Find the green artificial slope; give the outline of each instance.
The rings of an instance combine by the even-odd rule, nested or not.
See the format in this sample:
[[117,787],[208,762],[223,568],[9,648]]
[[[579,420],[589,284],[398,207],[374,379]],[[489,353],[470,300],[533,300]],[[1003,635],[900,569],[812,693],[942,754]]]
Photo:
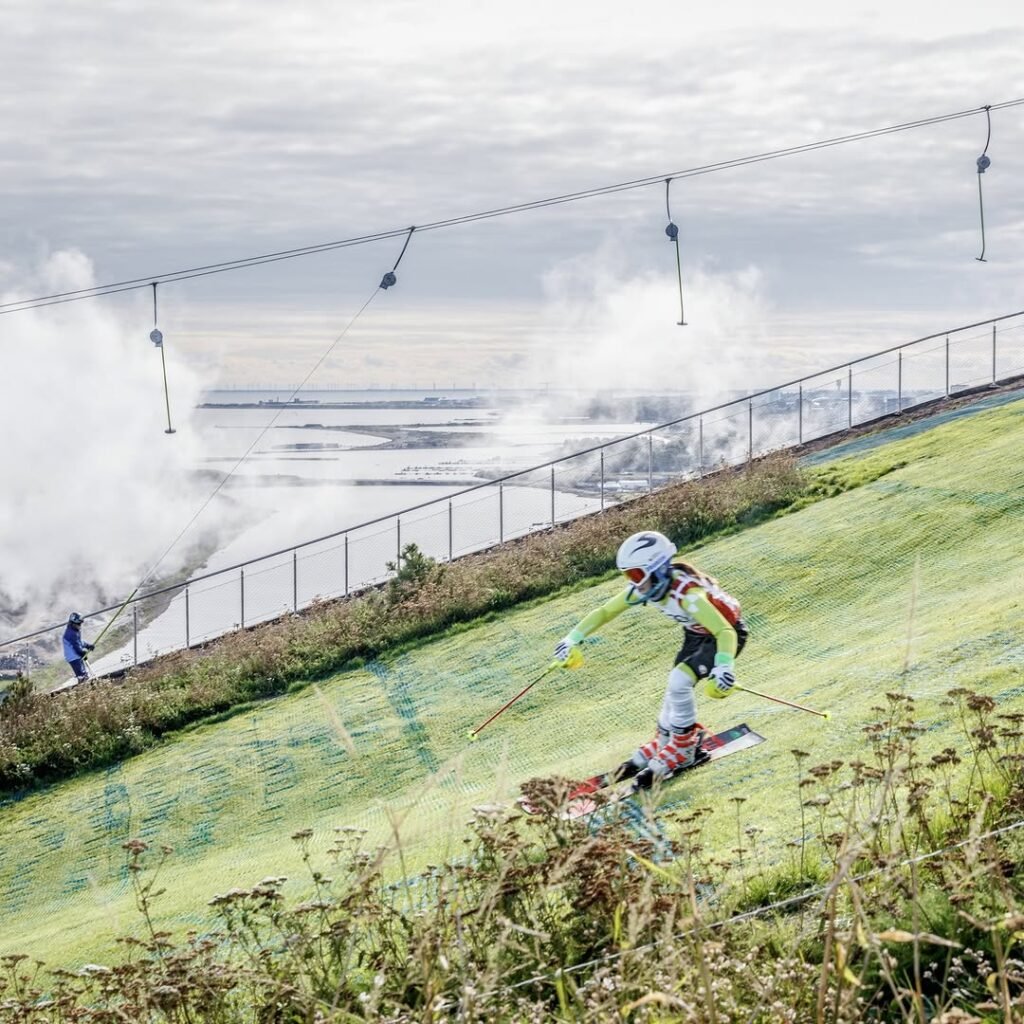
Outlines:
[[[51,964],[72,966],[110,954],[116,935],[139,931],[120,844],[133,836],[176,850],[160,877],[167,891],[155,904],[161,925],[203,930],[211,896],[271,875],[287,875],[298,893],[304,873],[291,833],[312,827],[316,846],[327,847],[337,826],[359,826],[393,849],[389,866],[397,879],[462,850],[463,825],[473,806],[513,800],[521,781],[535,774],[585,774],[615,764],[649,735],[677,644],[677,627],[648,608],[631,610],[587,643],[584,668],[548,677],[470,745],[465,734],[529,682],[548,663],[554,643],[586,612],[616,591],[616,581],[548,600],[335,677],[218,724],[199,727],[121,765],[0,806],[0,952],[25,951]],[[856,758],[862,751],[861,727],[875,718],[872,707],[887,690],[913,694],[931,749],[957,743],[958,732],[942,700],[952,686],[973,687],[1018,710],[1024,705],[1024,609],[1021,595],[1024,506],[1024,401],[1017,401],[812,468],[827,479],[867,481],[851,490],[687,553],[741,599],[753,636],[739,663],[740,682],[832,713],[828,722],[737,692],[721,702],[700,697],[701,720],[713,730],[745,720],[769,740],[674,783],[667,800],[717,808],[708,836],[726,852],[736,841],[736,796],[746,797],[743,824],[759,827],[758,854],[766,867],[790,857],[801,823],[795,747],[819,761]]]

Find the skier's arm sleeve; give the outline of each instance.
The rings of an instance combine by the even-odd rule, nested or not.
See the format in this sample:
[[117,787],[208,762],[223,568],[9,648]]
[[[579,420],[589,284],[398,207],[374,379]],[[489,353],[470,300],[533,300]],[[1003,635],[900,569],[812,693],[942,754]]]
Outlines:
[[86,649],[80,636],[75,635],[72,639],[72,646],[76,654],[80,657],[86,653]]
[[591,612],[578,623],[570,635],[578,643],[615,618],[630,606],[626,599],[629,592],[628,589],[618,594]]
[[717,643],[716,665],[732,665],[736,655],[738,639],[734,626],[710,601],[705,590],[695,586],[685,594],[686,609],[693,618],[713,635]]

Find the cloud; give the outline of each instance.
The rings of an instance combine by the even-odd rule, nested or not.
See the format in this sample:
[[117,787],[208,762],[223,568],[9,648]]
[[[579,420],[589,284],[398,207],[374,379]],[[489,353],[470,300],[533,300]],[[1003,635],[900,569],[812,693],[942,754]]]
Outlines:
[[[1019,90],[1015,69],[1024,34],[1013,6],[943,12],[903,3],[867,14],[802,3],[715,5],[685,18],[667,1],[632,12],[612,3],[520,4],[501,10],[454,0],[427,6],[392,1],[356,9],[307,0],[295,5],[223,3],[154,10],[130,1],[87,12],[68,0],[44,0],[0,38],[0,62],[16,87],[0,97],[0,113],[20,144],[0,153],[0,188],[15,201],[0,233],[0,260],[24,273],[39,245],[88,251],[102,280],[116,280],[430,220],[783,147],[1007,98]],[[940,262],[913,243],[972,222],[973,161],[983,142],[984,120],[976,118],[675,183],[674,212],[684,234],[688,263],[734,275],[750,264],[763,268],[761,289],[780,316],[883,306],[897,312],[953,293],[969,254],[950,247]],[[551,269],[616,232],[632,257],[621,268],[632,277],[660,271],[663,198],[655,187],[416,237],[405,260],[398,297],[388,296],[394,327],[380,332],[375,359],[401,366],[410,311],[439,327],[485,301],[496,325],[504,312],[545,301],[542,282]],[[254,364],[257,343],[279,351],[249,376],[302,378],[285,345],[303,330],[312,312],[361,300],[398,252],[383,244],[178,284],[167,295],[190,310],[197,360],[205,348],[203,316],[232,303],[239,322],[260,311],[254,330],[221,352],[226,380]],[[1024,161],[1024,130],[1018,110],[994,113],[991,230],[1024,218],[1024,198],[1009,187]],[[866,247],[902,252],[900,275],[887,274]],[[507,333],[504,347],[522,346],[521,336]]]
[[[9,385],[0,408],[0,434],[5,438],[4,501],[0,509],[0,610],[19,610],[7,624],[27,629],[62,616],[75,607],[84,612],[100,603],[129,593],[199,506],[207,485],[194,485],[190,472],[199,451],[188,421],[200,382],[175,352],[168,368],[175,435],[165,435],[166,414],[159,354],[144,333],[130,327],[103,302],[56,307],[13,316],[5,322],[4,376]],[[79,251],[54,252],[24,286],[59,292],[93,284],[92,265]],[[207,520],[178,546],[161,566],[163,574],[176,571],[199,535],[213,525]]]
[[537,339],[532,368],[534,378],[585,395],[618,390],[658,393],[675,390],[690,392],[699,407],[709,406],[749,386],[777,363],[763,327],[771,307],[763,292],[763,275],[755,265],[724,273],[701,268],[687,269],[683,282],[683,298],[688,326],[679,326],[679,286],[676,274],[663,272],[629,273],[616,246],[609,241],[598,253],[565,262],[546,275],[547,317]]

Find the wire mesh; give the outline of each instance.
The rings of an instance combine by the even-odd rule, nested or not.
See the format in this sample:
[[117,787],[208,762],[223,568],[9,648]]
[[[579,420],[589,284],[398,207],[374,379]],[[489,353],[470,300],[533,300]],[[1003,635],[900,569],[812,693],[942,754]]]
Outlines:
[[183,613],[187,606],[187,638],[190,645],[200,644],[242,625],[241,582],[237,573],[194,584],[173,598]]
[[944,396],[946,392],[945,374],[946,360],[945,343],[939,342],[924,346],[920,346],[902,354],[901,380],[902,384],[902,409],[906,409]]
[[886,353],[885,355],[861,361],[852,367],[854,423],[865,422],[900,411],[900,363],[897,353]]
[[372,585],[386,580],[390,572],[387,564],[397,565],[402,542],[401,531],[401,516],[394,520],[368,528],[352,530],[348,535],[348,557],[350,590]]
[[618,442],[608,447],[605,454],[605,493],[606,503],[613,503],[651,492],[653,485],[653,438],[648,434]]
[[798,406],[799,397],[797,392],[778,389],[752,400],[753,453],[755,457],[786,448],[798,443]]
[[997,330],[997,379],[1001,380],[1024,373],[1024,323],[1014,326],[1000,326]]
[[950,394],[993,382],[993,364],[992,334],[990,329],[950,336]]
[[565,522],[601,508],[601,461],[598,452],[590,452],[568,458],[554,466],[555,484],[554,518],[556,523]]
[[293,561],[290,552],[246,566],[239,582],[244,581],[244,600],[245,622],[247,626],[277,618],[292,610],[293,580]]
[[181,649],[184,645],[186,630],[184,588],[173,594],[147,598],[137,603],[140,627],[137,639],[133,638],[133,646],[137,646],[139,662],[149,660],[162,654]]
[[549,473],[541,469],[519,475],[505,482],[503,497],[503,531],[505,540],[523,536],[550,526],[551,493]]
[[414,544],[423,554],[438,561],[449,560],[449,534],[450,518],[447,502],[404,514],[401,519],[401,542],[403,550],[410,544]]
[[[626,498],[793,444],[811,440],[930,400],[1024,372],[1024,322],[1008,318],[916,342],[690,418],[469,491],[273,556],[225,571],[225,575],[177,588],[129,606],[131,652],[122,622],[103,644],[109,656],[95,661],[105,671],[212,638],[233,629],[306,607],[315,600],[341,596],[385,580],[406,543],[414,543],[431,558],[453,558],[611,506]],[[61,665],[59,625],[47,636],[18,637],[4,643],[5,648],[24,640],[35,664]],[[94,636],[113,612],[85,616]]]
[[651,482],[654,488],[663,487],[684,478],[700,474],[702,465],[708,469],[706,458],[702,464],[703,438],[701,422],[691,419],[675,425],[653,431],[649,435],[649,452],[651,468]]
[[470,553],[491,545],[499,534],[499,524],[501,516],[501,497],[497,483],[466,494],[452,497],[453,539],[453,557]]
[[[737,465],[750,457],[750,428],[751,420],[749,404],[745,401],[741,404],[717,410],[702,417],[702,428],[703,442],[701,446],[704,472],[727,466]],[[688,475],[682,460],[678,459],[672,481],[684,478]]]
[[830,374],[811,378],[803,383],[803,441],[813,440],[847,428],[850,420],[850,379],[848,371],[842,369]]
[[297,595],[296,604],[301,608],[315,601],[345,595],[351,585],[348,572],[348,546],[347,535],[308,546],[298,551],[294,585]]

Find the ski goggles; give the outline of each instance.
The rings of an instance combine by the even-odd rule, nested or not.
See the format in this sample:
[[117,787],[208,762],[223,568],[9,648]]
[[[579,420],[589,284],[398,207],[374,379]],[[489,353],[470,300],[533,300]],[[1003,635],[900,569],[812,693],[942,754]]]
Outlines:
[[622,570],[625,576],[635,585],[639,585],[647,579],[649,575],[643,568],[629,568]]

